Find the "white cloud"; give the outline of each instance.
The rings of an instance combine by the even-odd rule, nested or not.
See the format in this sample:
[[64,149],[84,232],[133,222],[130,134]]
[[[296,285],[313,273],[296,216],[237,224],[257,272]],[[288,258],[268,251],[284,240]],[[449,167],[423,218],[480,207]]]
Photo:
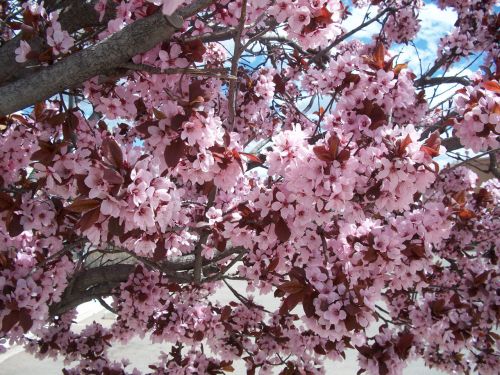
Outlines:
[[[347,32],[361,25],[365,21],[371,19],[377,15],[377,8],[373,7],[365,7],[361,8],[351,8],[351,15],[341,24],[345,28]],[[379,33],[381,24],[374,22],[373,23],[359,31],[354,35],[354,38],[361,39],[371,39],[372,35]]]

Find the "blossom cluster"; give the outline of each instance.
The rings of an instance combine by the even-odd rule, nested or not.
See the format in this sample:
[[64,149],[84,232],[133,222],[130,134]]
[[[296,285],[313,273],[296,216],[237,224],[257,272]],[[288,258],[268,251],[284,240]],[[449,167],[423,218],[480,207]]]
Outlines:
[[[46,11],[42,4],[27,1],[19,18],[34,33],[24,35],[15,53],[17,62],[36,61],[48,65],[127,30],[129,25],[156,14],[174,17],[198,6],[197,15],[186,16],[171,38],[62,94],[0,120],[0,237],[0,343],[19,344],[39,358],[62,356],[72,367],[66,374],[140,374],[124,360],[118,362],[107,353],[112,343],[126,343],[137,336],[170,346],[149,368],[156,374],[231,373],[234,363],[242,360],[249,373],[270,374],[278,367],[285,373],[323,374],[325,360],[341,361],[349,350],[357,350],[360,369],[372,374],[401,374],[408,360],[423,358],[428,365],[452,372],[495,373],[499,363],[496,328],[498,322],[500,185],[497,178],[481,184],[474,172],[461,166],[440,168],[435,158],[445,152],[441,140],[449,129],[462,145],[476,152],[491,152],[491,165],[499,144],[499,61],[493,58],[492,1],[439,1],[440,5],[454,7],[461,16],[455,34],[468,36],[463,40],[443,39],[441,57],[450,65],[455,58],[483,48],[489,51],[482,74],[456,93],[448,115],[431,107],[414,72],[389,51],[392,43],[409,43],[419,29],[420,0],[354,1],[356,6],[374,5],[381,13],[382,33],[370,43],[348,39],[342,23],[349,9],[339,0],[226,0],[210,2],[151,0],[98,1],[94,4],[99,27],[71,32],[62,28],[64,12]],[[93,322],[80,332],[74,326],[77,305],[95,298],[117,316],[110,329]],[[277,306],[261,306],[260,294],[275,300]],[[230,293],[230,303],[218,302],[218,290]],[[236,39],[233,52],[218,41]],[[46,52],[29,42],[42,37]],[[428,84],[440,77],[425,77]]]
[[456,97],[455,102],[460,117],[455,120],[454,128],[456,133],[460,138],[464,145],[476,152],[487,150],[489,148],[494,149],[500,146],[499,136],[500,132],[500,85],[497,79],[489,80],[483,79],[478,81],[473,85],[461,90]]

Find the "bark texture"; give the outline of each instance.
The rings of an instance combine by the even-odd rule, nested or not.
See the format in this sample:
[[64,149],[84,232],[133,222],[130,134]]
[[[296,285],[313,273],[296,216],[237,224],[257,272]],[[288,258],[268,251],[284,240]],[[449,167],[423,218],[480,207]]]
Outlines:
[[39,101],[46,99],[65,89],[76,87],[94,76],[111,71],[130,60],[134,56],[152,49],[157,44],[170,38],[182,24],[183,19],[193,15],[211,4],[212,0],[200,0],[175,12],[172,16],[168,17],[159,12],[134,22],[108,38],[98,43],[71,55],[49,67],[43,68],[32,74],[0,87],[0,116],[4,116],[32,105]]

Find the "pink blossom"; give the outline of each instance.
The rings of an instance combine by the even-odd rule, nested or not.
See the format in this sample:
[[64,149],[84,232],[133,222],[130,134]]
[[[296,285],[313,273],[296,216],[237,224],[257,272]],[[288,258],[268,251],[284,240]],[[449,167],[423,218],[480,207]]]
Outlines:
[[287,20],[291,29],[295,33],[300,34],[304,26],[308,25],[310,22],[310,10],[306,7],[302,6],[293,10],[291,17]]
[[154,213],[152,209],[147,205],[142,205],[134,212],[133,217],[134,223],[140,228],[144,230],[148,230],[147,229],[155,226],[154,215]]
[[90,188],[89,197],[92,198],[104,198],[108,189],[108,185],[104,179],[104,171],[99,168],[91,168],[88,174],[84,180],[85,184]]
[[61,25],[58,21],[58,15],[54,12],[50,14],[52,26],[47,28],[47,42],[52,48],[53,54],[57,55],[68,52],[70,48],[74,45],[74,40],[67,31],[61,29]]
[[168,15],[172,15],[175,11],[184,1],[185,0],[147,0],[150,2],[158,6],[162,6],[162,10],[163,14]]
[[27,56],[31,50],[31,47],[26,41],[22,40],[20,41],[20,45],[19,47],[15,49],[16,58],[14,59],[19,63],[23,63],[27,61]]

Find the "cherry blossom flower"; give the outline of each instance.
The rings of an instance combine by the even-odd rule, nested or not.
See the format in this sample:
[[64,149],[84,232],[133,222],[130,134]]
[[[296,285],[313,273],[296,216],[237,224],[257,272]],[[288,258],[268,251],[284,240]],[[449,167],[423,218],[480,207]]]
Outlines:
[[22,40],[20,41],[20,45],[19,47],[15,49],[16,58],[14,59],[19,63],[23,63],[27,61],[27,56],[31,50],[31,46],[26,41]]

